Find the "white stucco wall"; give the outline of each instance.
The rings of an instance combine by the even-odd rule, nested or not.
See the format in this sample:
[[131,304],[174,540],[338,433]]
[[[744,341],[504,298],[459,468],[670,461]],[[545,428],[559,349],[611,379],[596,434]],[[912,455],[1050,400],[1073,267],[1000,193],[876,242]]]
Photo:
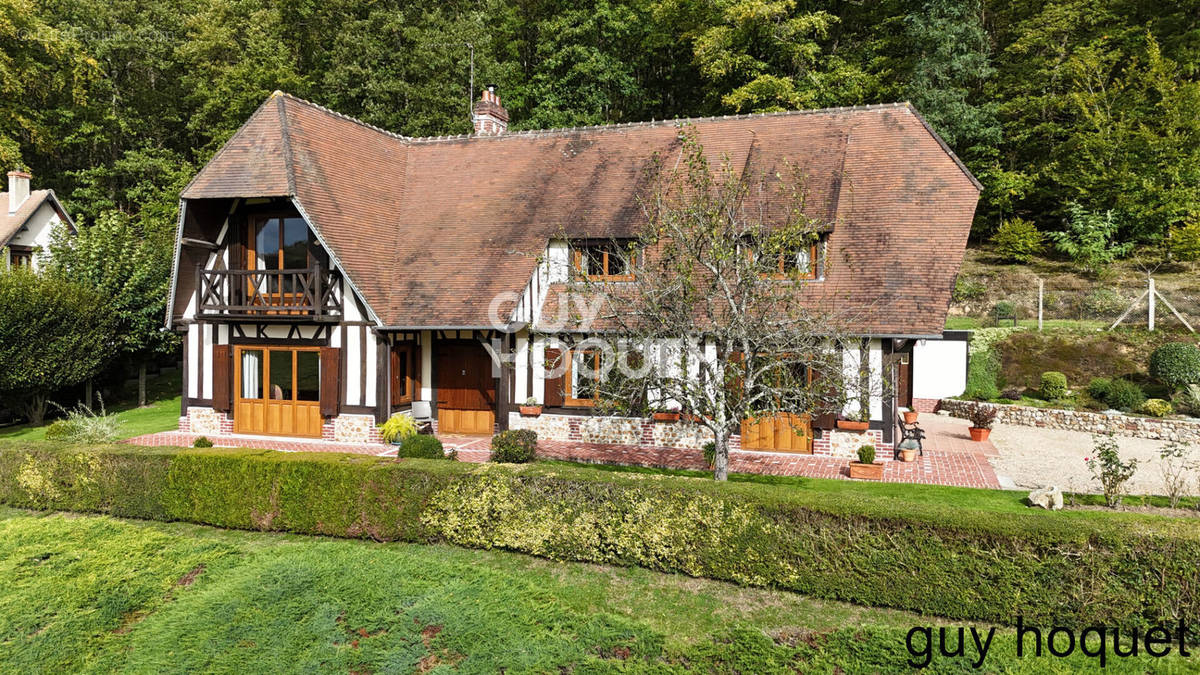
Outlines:
[[[32,258],[32,267],[35,271],[41,267],[48,252],[52,232],[63,222],[50,203],[46,200],[28,220],[23,228],[13,235],[6,245],[14,245],[35,248]],[[6,266],[10,261],[7,256],[4,261]],[[5,250],[5,255],[9,256],[9,252]]]
[[967,340],[918,340],[914,346],[911,365],[912,381],[912,394],[914,398],[935,399],[961,395],[965,391],[967,367]]

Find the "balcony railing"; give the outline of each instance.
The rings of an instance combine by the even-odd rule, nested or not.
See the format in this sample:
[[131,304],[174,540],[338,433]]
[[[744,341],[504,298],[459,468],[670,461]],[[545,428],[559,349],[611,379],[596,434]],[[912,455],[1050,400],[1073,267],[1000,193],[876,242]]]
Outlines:
[[252,319],[259,320],[339,320],[343,310],[342,280],[340,275],[315,264],[307,269],[258,270],[197,270],[198,315],[203,318]]

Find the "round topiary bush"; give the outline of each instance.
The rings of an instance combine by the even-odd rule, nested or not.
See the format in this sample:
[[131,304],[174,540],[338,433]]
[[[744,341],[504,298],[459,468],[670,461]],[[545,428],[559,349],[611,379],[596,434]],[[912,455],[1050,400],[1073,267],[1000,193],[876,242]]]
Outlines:
[[413,435],[404,439],[398,447],[397,452],[397,457],[436,459],[447,459],[443,445],[434,435]]
[[492,455],[490,460],[501,463],[525,463],[533,461],[536,455],[537,435],[534,431],[526,429],[504,431],[493,436],[491,444]]
[[1127,412],[1140,409],[1146,400],[1146,395],[1140,386],[1135,383],[1122,379],[1115,379],[1111,381],[1108,394],[1104,400],[1110,407]]
[[1040,388],[1042,397],[1046,400],[1053,400],[1060,399],[1066,396],[1068,388],[1068,383],[1065,374],[1055,371],[1047,371],[1042,374]]
[[1150,358],[1149,367],[1151,376],[1174,390],[1178,390],[1189,384],[1200,382],[1200,348],[1188,343],[1177,342],[1162,345],[1153,351]]

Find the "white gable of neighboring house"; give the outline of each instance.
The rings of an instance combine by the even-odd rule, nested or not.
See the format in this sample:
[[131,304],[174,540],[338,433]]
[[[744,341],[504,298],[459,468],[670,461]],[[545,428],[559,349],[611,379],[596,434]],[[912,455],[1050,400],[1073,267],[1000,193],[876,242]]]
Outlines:
[[0,193],[0,247],[3,251],[1,263],[7,268],[17,259],[28,256],[32,268],[36,270],[43,264],[48,253],[52,232],[64,222],[73,229],[73,225],[52,190],[30,190],[28,174],[20,172],[9,172],[7,192]]

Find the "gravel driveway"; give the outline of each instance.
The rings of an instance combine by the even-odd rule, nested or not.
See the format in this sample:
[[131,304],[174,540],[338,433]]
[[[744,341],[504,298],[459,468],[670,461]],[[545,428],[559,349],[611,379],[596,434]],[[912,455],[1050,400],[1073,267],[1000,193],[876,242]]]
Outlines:
[[[998,475],[1008,477],[1018,486],[1031,489],[1056,484],[1065,491],[1100,493],[1100,486],[1092,478],[1084,462],[1093,452],[1092,437],[1090,433],[1012,425],[998,424],[992,431],[990,438],[1000,455],[990,459]],[[1131,495],[1164,494],[1159,452],[1166,442],[1139,438],[1116,436],[1122,459],[1137,458],[1139,462],[1136,472],[1126,487]],[[1196,473],[1193,469],[1190,493],[1196,492]],[[1200,460],[1200,448],[1195,448],[1194,457]]]

